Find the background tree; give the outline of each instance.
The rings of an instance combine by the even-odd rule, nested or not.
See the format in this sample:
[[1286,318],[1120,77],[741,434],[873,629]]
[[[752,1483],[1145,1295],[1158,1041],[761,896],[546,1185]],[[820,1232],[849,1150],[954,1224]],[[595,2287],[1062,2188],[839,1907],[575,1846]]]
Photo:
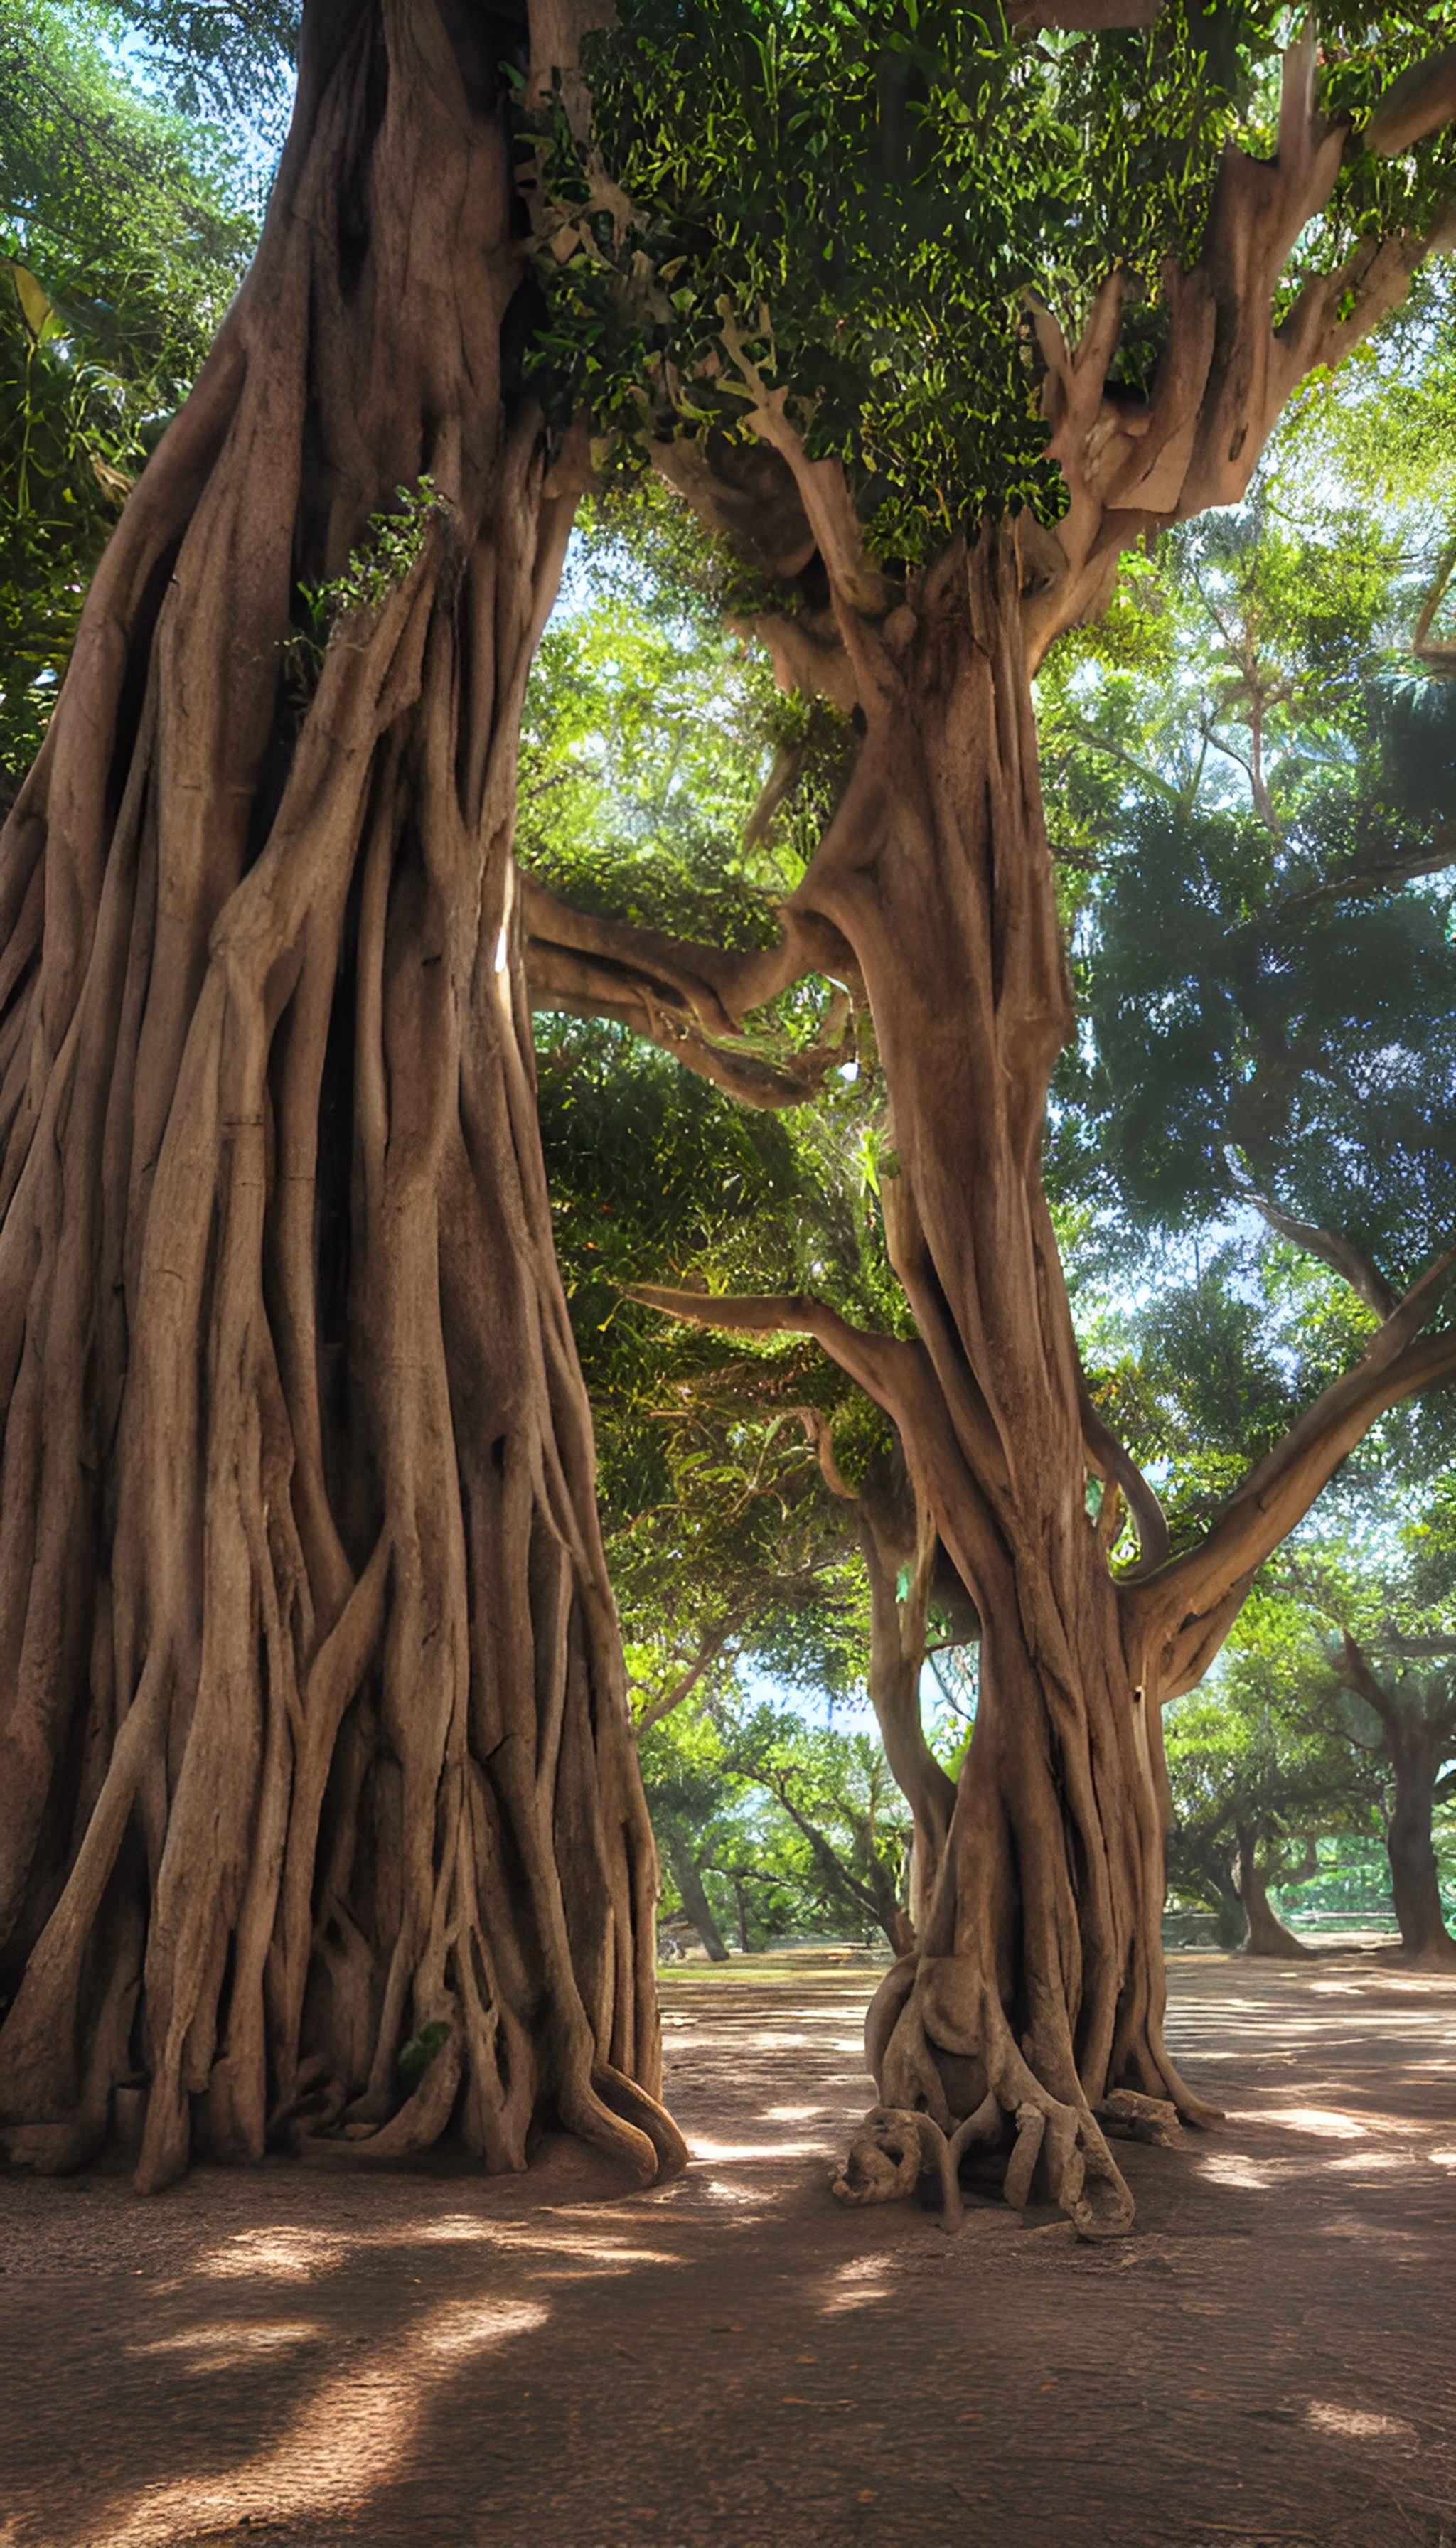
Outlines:
[[135,475],[199,366],[256,234],[236,196],[235,171],[216,138],[140,96],[112,68],[85,20],[38,0],[0,10],[0,810],[6,810],[39,747],[70,648],[87,583]]
[[[1155,1498],[1089,1407],[1038,1172],[1046,1084],[1069,1024],[1027,677],[1057,634],[1107,601],[1120,554],[1151,532],[1241,497],[1283,401],[1313,365],[1335,362],[1405,292],[1438,208],[1440,158],[1405,159],[1398,210],[1387,163],[1446,117],[1449,65],[1410,77],[1370,129],[1381,157],[1345,144],[1371,94],[1368,56],[1340,57],[1315,110],[1313,46],[1289,55],[1277,120],[1255,30],[1215,66],[1172,14],[1147,36],[1021,52],[958,16],[766,26],[729,8],[687,21],[642,4],[592,54],[597,161],[574,147],[568,103],[541,139],[539,225],[558,277],[544,349],[597,415],[624,418],[654,465],[768,582],[754,620],[785,683],[827,694],[864,732],[852,778],[784,912],[777,950],[707,948],[533,901],[531,970],[542,992],[677,1012],[686,1060],[734,1050],[744,1019],[811,972],[864,989],[893,1119],[880,1167],[890,1250],[918,1334],[866,1333],[822,1295],[699,1302],[660,1291],[663,1307],[747,1332],[810,1331],[893,1417],[916,1486],[983,1622],[981,1706],[920,1959],[896,1972],[870,2022],[882,2097],[997,2144],[1016,2132],[1007,2187],[1019,2201],[1037,2168],[1088,2232],[1125,2227],[1131,2206],[1091,2111],[1112,2081],[1198,2109],[1162,2048],[1156,1707],[1206,1669],[1259,1565],[1382,1408],[1451,1369],[1449,1336],[1416,1342],[1439,1298],[1428,1284],[1396,1310],[1368,1354],[1276,1446],[1198,1544],[1170,1560]],[[1130,1498],[1143,1538],[1139,1580],[1114,1583],[1084,1497],[1088,1464]],[[1060,495],[1047,477],[1006,294],[1029,285]],[[1333,196],[1327,263],[1284,280],[1286,257]],[[1231,147],[1235,90],[1250,100],[1249,156]],[[1408,58],[1390,20],[1384,72]],[[1126,100],[1140,97],[1131,156]]]
[[1206,1902],[1218,1916],[1220,1941],[1253,1956],[1300,1956],[1311,1951],[1284,1923],[1269,1900],[1270,1888],[1296,1884],[1317,1872],[1320,1836],[1368,1828],[1372,1807],[1368,1781],[1357,1779],[1345,1747],[1235,1682],[1234,1686],[1181,1700],[1169,1716],[1167,1754],[1173,1808],[1168,1854],[1170,1887],[1179,1897]]
[[1452,1686],[1451,1551],[1442,1525],[1445,1498],[1438,1498],[1423,1519],[1396,1533],[1387,1520],[1374,1552],[1334,1541],[1297,1552],[1278,1592],[1258,1605],[1235,1659],[1236,1684],[1280,1709],[1287,1721],[1353,1748],[1388,1852],[1392,1896],[1405,1953],[1423,1963],[1450,1963],[1456,1947],[1445,1922],[1433,1833],[1435,1806],[1451,1792],[1456,1762],[1456,1692]]

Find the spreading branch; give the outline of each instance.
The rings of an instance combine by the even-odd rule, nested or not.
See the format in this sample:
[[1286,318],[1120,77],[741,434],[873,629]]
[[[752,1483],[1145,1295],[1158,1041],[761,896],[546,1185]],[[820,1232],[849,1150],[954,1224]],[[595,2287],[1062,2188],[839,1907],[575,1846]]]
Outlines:
[[733,1655],[731,1641],[748,1616],[746,1610],[739,1607],[704,1633],[696,1656],[671,1686],[633,1719],[633,1732],[636,1739],[663,1721],[684,1703],[719,1658]]
[[[1055,636],[1105,607],[1122,553],[1149,533],[1242,499],[1275,421],[1300,380],[1319,367],[1334,368],[1407,294],[1415,271],[1428,256],[1456,244],[1456,208],[1448,207],[1430,231],[1363,242],[1335,272],[1308,283],[1277,329],[1271,318],[1278,280],[1300,233],[1326,204],[1344,155],[1348,127],[1315,112],[1316,39],[1313,25],[1285,55],[1276,155],[1261,162],[1231,144],[1224,153],[1201,254],[1192,269],[1163,268],[1168,335],[1146,400],[1108,384],[1120,337],[1127,279],[1115,272],[1101,287],[1074,350],[1047,309],[1033,305],[1034,323],[1046,369],[1043,404],[1071,501],[1055,532],[1046,534],[1045,579],[1025,603],[1029,659],[1037,665]],[[1410,143],[1390,140],[1418,112],[1420,133],[1433,130],[1451,115],[1449,71],[1430,64],[1419,78],[1420,104],[1400,80],[1370,129],[1371,146],[1387,152]]]
[[1399,1307],[1400,1297],[1371,1261],[1343,1234],[1291,1217],[1252,1188],[1244,1188],[1245,1198],[1279,1235],[1325,1264],[1336,1273],[1382,1320],[1388,1320]]
[[[533,1008],[623,1023],[737,1098],[759,1109],[779,1109],[800,1104],[815,1094],[829,1071],[854,1057],[852,989],[860,980],[852,953],[828,923],[785,906],[779,912],[782,935],[777,948],[737,954],[581,912],[559,901],[538,879],[522,875],[520,894],[528,993]],[[823,974],[838,983],[818,1042],[780,1062],[750,1047],[743,1042],[743,1018],[809,974]]]
[[1420,1333],[1440,1304],[1455,1257],[1448,1255],[1427,1271],[1383,1322],[1360,1362],[1330,1385],[1244,1481],[1198,1546],[1123,1596],[1140,1622],[1156,1661],[1150,1676],[1164,1698],[1191,1684],[1195,1658],[1206,1669],[1257,1569],[1300,1520],[1342,1461],[1389,1406],[1456,1379],[1456,1326]]

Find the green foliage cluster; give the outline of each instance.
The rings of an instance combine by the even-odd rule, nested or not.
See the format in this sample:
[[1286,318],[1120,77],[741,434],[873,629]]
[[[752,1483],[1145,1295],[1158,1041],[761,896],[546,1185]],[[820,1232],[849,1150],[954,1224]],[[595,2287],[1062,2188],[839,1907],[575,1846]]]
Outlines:
[[[1283,9],[1170,0],[1153,29],[1100,37],[1012,35],[998,6],[955,0],[841,0],[810,8],[795,0],[626,0],[613,30],[588,45],[595,159],[584,156],[561,110],[527,133],[561,223],[542,266],[551,308],[537,350],[538,378],[563,412],[579,404],[624,436],[731,424],[749,394],[745,365],[789,398],[814,451],[842,457],[879,556],[915,561],[987,509],[1022,503],[1054,520],[1063,499],[1038,414],[1024,295],[1035,292],[1073,329],[1108,270],[1122,266],[1133,282],[1120,376],[1143,388],[1156,355],[1162,260],[1193,261],[1222,145],[1236,133],[1254,151],[1270,147]],[[1352,151],[1321,234],[1303,244],[1286,286],[1338,258],[1361,233],[1430,216],[1452,171],[1453,144],[1439,139],[1402,162]],[[1327,103],[1362,119],[1391,74],[1451,35],[1449,12],[1428,4],[1409,9],[1333,7],[1321,15]]]
[[66,660],[88,579],[134,476],[200,364],[252,242],[252,224],[236,205],[230,162],[215,136],[141,95],[114,65],[102,44],[106,15],[48,0],[0,0],[0,805],[8,799],[38,749]]
[[667,1835],[664,1909],[669,1918],[682,1905],[672,1863],[687,1850],[723,1934],[754,1951],[781,1937],[847,1936],[884,1944],[884,1922],[904,1896],[909,1821],[877,1741],[865,1732],[808,1722],[784,1708],[756,1700],[741,1688],[723,1693],[703,1712],[672,1717],[643,1736],[640,1749],[649,1804],[659,1831]]
[[1063,1193],[1096,1194],[1136,1231],[1188,1231],[1217,1221],[1256,1190],[1296,1219],[1343,1232],[1401,1290],[1442,1249],[1456,1221],[1456,1023],[1448,990],[1456,907],[1456,684],[1423,676],[1404,653],[1428,558],[1342,503],[1314,523],[1291,522],[1261,503],[1165,542],[1160,575],[1144,570],[1125,600],[1110,662],[1085,643],[1044,679],[1048,789],[1063,855],[1079,873],[1074,948],[1085,1025],[1058,1080],[1052,1169]]
[[406,579],[423,551],[431,522],[441,516],[433,478],[423,473],[413,487],[402,485],[396,489],[396,506],[371,514],[364,538],[352,552],[341,577],[299,587],[317,629],[326,633],[339,624],[378,610],[391,593]]
[[291,68],[297,56],[303,14],[296,0],[119,0],[108,16],[129,26],[144,46],[148,66],[167,89],[179,113],[194,119],[216,118],[243,128],[257,137],[265,157],[282,142],[292,92]]

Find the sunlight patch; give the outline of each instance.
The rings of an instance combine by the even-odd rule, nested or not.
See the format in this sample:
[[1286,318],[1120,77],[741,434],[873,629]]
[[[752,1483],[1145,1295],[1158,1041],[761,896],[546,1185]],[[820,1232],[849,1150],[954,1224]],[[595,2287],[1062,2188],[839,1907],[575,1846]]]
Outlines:
[[823,2155],[826,2145],[825,2140],[777,2140],[767,2143],[725,2143],[700,2138],[689,2135],[688,2145],[692,2156],[697,2159],[721,2163],[761,2160],[771,2161],[809,2155]]
[[1340,2138],[1368,2138],[1368,2128],[1339,2111],[1312,2108],[1268,2109],[1264,2119],[1318,2137]]
[[291,2277],[305,2276],[324,2270],[335,2262],[340,2250],[355,2243],[336,2232],[288,2229],[241,2231],[200,2260],[198,2270],[211,2275],[228,2277],[257,2274],[285,2274]]
[[1216,2183],[1251,2190],[1267,2190],[1270,2182],[1271,2165],[1234,2154],[1206,2157],[1200,2163],[1200,2173]]
[[125,2348],[130,2354],[145,2356],[172,2353],[205,2353],[216,2359],[230,2358],[246,2353],[265,2352],[319,2338],[325,2329],[313,2322],[268,2322],[249,2324],[212,2324]]
[[530,2332],[544,2321],[548,2313],[541,2304],[513,2303],[458,2304],[446,2312],[420,2335],[419,2342],[428,2353],[453,2354],[476,2351],[508,2335]]
[[1307,2411],[1307,2422],[1316,2429],[1363,2439],[1391,2439],[1412,2442],[1419,2440],[1416,2428],[1405,2419],[1325,2402],[1312,2402]]

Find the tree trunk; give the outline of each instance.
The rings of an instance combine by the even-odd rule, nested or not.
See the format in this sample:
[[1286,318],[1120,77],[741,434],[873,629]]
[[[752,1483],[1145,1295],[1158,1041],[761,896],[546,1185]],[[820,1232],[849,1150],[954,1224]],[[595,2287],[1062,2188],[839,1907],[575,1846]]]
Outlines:
[[914,1482],[984,1622],[979,1709],[919,1956],[895,1966],[870,2014],[869,2041],[884,2104],[926,2111],[946,2129],[977,2116],[976,2138],[1014,2138],[1011,2177],[1024,2199],[1034,2171],[1089,2233],[1125,2228],[1133,2206],[1091,2111],[1111,2087],[1133,2088],[1207,2116],[1178,2081],[1163,2045],[1162,1836],[1150,1710],[1125,1654],[1119,1600],[1087,1511],[1079,1364],[1039,1164],[1046,1084],[1071,1019],[1040,795],[1015,531],[1009,524],[948,551],[874,636],[841,610],[867,727],[854,778],[798,899],[842,933],[867,985],[899,1156],[880,1159],[888,1237],[925,1350],[888,1389]]
[[1394,1903],[1405,1952],[1413,1958],[1434,1965],[1456,1965],[1456,1944],[1445,1924],[1432,1834],[1434,1785],[1450,1746],[1450,1733],[1427,1723],[1423,1707],[1404,1707],[1397,1698],[1385,1716],[1386,1740],[1394,1773],[1395,1800],[1386,1831]]
[[938,1544],[934,1529],[924,1530],[904,1602],[897,1597],[898,1571],[864,1498],[855,1510],[870,1590],[871,1625],[868,1687],[888,1766],[913,1815],[908,1918],[911,1938],[892,1938],[898,1953],[918,1935],[936,1884],[955,1806],[956,1786],[930,1750],[924,1734],[920,1688],[924,1659],[930,1579]]
[[1268,1900],[1267,1879],[1258,1863],[1258,1834],[1251,1826],[1237,1825],[1237,1891],[1249,1928],[1241,1951],[1245,1956],[1285,1958],[1307,1958],[1314,1951],[1286,1927]]
[[693,1857],[685,1833],[669,1818],[664,1825],[665,1845],[669,1863],[685,1914],[695,1930],[710,1961],[719,1962],[729,1961],[730,1954],[707,1899],[698,1866]]
[[1386,1830],[1394,1903],[1406,1954],[1431,1964],[1456,1964],[1456,1945],[1445,1925],[1432,1835],[1434,1787],[1442,1767],[1456,1742],[1456,1703],[1447,1684],[1424,1686],[1403,1674],[1392,1684],[1348,1630],[1342,1632],[1338,1678],[1373,1711],[1383,1730],[1380,1748],[1391,1762],[1396,1797]]
[[[570,523],[518,367],[530,317],[498,65],[519,31],[425,0],[315,0],[307,14],[296,120],[257,258],[197,386],[136,489],[97,576],[47,742],[0,839],[0,1671],[7,1776],[0,1808],[3,2138],[14,2160],[48,2170],[81,2164],[105,2138],[113,2083],[145,2077],[141,2189],[174,2179],[194,2149],[253,2160],[281,2137],[351,2157],[398,2158],[453,2128],[490,2168],[521,2168],[532,2119],[554,2118],[651,2177],[686,2154],[662,2107],[653,1967],[656,1874],[594,1508],[591,1423],[552,1255],[510,862],[517,713]],[[319,665],[296,642],[297,586],[342,576],[372,512],[428,472],[436,492],[420,540],[339,623]]]

